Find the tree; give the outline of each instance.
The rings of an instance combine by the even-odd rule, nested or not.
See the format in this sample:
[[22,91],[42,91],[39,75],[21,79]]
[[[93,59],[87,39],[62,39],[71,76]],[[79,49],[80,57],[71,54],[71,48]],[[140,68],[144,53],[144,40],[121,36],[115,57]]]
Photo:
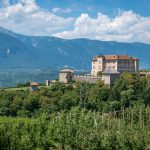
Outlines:
[[131,74],[126,72],[120,75],[120,76],[116,81],[111,89],[111,91],[109,99],[112,100],[116,100],[120,101],[121,97],[121,92],[124,91],[129,90],[127,89],[132,89],[134,87],[133,83],[134,81],[133,74]]
[[40,105],[39,102],[40,94],[38,93],[30,93],[27,98],[27,99],[24,100],[24,104],[23,105],[25,110],[29,110],[27,111],[31,112],[32,115],[36,110],[38,110]]
[[102,71],[98,71],[97,74],[98,77],[101,77],[102,75]]
[[143,101],[144,99],[144,104],[149,105],[150,105],[150,76],[146,76],[148,77],[142,78],[142,80],[146,80],[146,86],[145,84],[143,94],[142,97]]
[[134,91],[133,89],[127,89],[129,90],[122,91],[121,94],[121,105],[124,109],[124,107],[129,107],[131,103],[134,99],[135,98]]
[[109,90],[108,86],[105,85],[103,81],[99,80],[94,86],[92,89],[91,87],[89,99],[89,103],[93,106],[94,106],[101,111],[102,111],[104,102],[106,102],[109,96]]
[[77,96],[77,100],[80,107],[86,107],[90,93],[90,90],[93,86],[94,85],[87,82],[75,82],[74,87],[74,91],[76,92]]
[[72,109],[70,108],[77,105],[77,96],[76,92],[72,91],[68,91],[70,92],[66,92],[63,96],[62,94],[61,98],[59,102],[59,106],[61,110],[67,110]]

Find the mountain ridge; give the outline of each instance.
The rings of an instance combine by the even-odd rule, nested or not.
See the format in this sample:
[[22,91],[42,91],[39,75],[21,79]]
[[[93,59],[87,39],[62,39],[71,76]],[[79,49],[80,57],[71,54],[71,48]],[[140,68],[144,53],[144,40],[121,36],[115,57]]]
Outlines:
[[149,60],[150,50],[150,44],[141,43],[137,42],[132,43],[128,43],[112,41],[104,41],[92,40],[83,38],[77,39],[63,39],[55,37],[41,36],[29,36],[18,34],[4,28],[0,27],[0,69],[21,68],[38,68],[42,69],[49,68],[62,68],[66,66],[77,69],[91,69],[91,60],[95,55],[104,54],[127,54],[141,59],[141,68],[149,68],[150,64],[150,58]]

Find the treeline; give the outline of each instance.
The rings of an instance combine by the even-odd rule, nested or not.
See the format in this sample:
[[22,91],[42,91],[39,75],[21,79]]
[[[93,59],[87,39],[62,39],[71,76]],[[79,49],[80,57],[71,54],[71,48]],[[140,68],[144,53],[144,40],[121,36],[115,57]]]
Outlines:
[[150,76],[145,77],[141,77],[137,74],[124,73],[119,77],[111,88],[110,88],[101,81],[99,81],[95,84],[90,84],[86,82],[76,82],[73,84],[67,86],[61,83],[57,82],[56,84],[52,85],[50,89],[46,88],[42,88],[36,92],[22,91],[0,90],[0,116],[12,116],[17,117],[15,116],[26,117],[37,117],[44,112],[44,113],[51,114],[56,112],[60,112],[63,110],[67,112],[73,107],[78,106],[78,107],[93,111],[98,111],[101,113],[111,112],[115,111],[119,111],[130,106],[145,104],[143,105],[148,106],[150,103]]
[[100,112],[90,111],[76,107],[67,112],[55,113],[51,115],[44,114],[40,117],[35,119],[23,118],[0,117],[0,142],[1,150],[61,150],[123,150],[148,150],[150,147],[150,107],[140,106],[137,105],[132,108],[130,107],[126,109],[121,110],[120,115],[116,116],[105,114],[101,115]]
[[[26,82],[28,83],[17,83],[16,86],[17,88],[26,87],[30,87],[30,82]],[[38,83],[39,86],[45,86],[47,84],[43,83]]]
[[33,92],[26,90],[19,91],[15,90],[0,90],[0,150],[56,150],[60,149],[65,150],[139,150],[145,149],[146,150],[150,149],[150,81],[150,76],[145,77],[141,77],[137,74],[124,73],[119,77],[111,88],[110,88],[101,81],[99,81],[95,84],[90,84],[86,82],[77,82],[67,85],[57,82],[49,88],[41,88],[37,91]]

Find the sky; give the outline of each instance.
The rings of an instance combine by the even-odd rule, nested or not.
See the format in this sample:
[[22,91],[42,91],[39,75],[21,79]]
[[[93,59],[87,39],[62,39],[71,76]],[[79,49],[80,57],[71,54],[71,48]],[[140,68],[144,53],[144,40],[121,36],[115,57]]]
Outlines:
[[95,40],[109,41],[130,42],[139,42],[146,43],[150,44],[150,0],[0,0],[0,26],[8,29],[14,32],[26,35],[41,36],[55,36],[60,38],[69,39],[83,38],[87,38]]

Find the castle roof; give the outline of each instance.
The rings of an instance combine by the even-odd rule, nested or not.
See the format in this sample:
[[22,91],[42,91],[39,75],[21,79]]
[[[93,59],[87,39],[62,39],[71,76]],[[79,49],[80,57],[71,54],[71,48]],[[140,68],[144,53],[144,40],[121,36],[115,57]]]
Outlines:
[[38,86],[38,83],[36,82],[32,82],[31,81],[30,86]]
[[73,73],[74,71],[70,69],[64,69],[59,72],[61,73],[67,73],[69,72]]
[[93,59],[93,61],[97,61],[97,58],[102,58],[106,60],[139,60],[136,58],[134,58],[130,56],[126,55],[97,55],[99,56],[95,56]]

